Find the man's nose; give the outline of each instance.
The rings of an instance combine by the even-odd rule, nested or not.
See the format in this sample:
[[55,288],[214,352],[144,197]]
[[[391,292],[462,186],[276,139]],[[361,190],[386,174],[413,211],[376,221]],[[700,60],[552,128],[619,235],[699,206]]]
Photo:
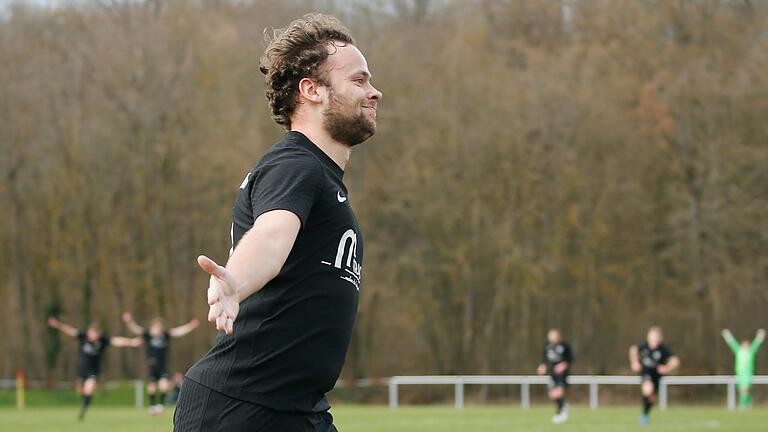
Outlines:
[[371,88],[373,93],[369,96],[370,99],[377,100],[381,100],[382,96],[383,96],[381,92],[374,87],[372,85]]

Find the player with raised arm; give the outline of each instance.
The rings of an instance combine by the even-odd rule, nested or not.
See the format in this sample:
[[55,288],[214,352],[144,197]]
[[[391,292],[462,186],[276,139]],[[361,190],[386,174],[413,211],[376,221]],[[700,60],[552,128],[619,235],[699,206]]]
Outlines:
[[82,397],[82,404],[78,419],[83,420],[92,399],[92,395],[97,383],[102,355],[107,346],[124,347],[139,347],[142,342],[141,338],[129,338],[117,336],[110,337],[100,331],[99,327],[93,323],[89,325],[85,331],[80,331],[75,327],[61,322],[51,316],[48,320],[48,326],[58,330],[68,336],[78,339],[80,345],[78,363],[78,391]]
[[187,323],[170,329],[165,328],[162,319],[154,318],[151,322],[148,330],[136,323],[130,313],[126,312],[123,316],[123,320],[131,332],[142,337],[145,345],[148,368],[148,377],[147,392],[149,396],[150,406],[149,410],[150,414],[159,414],[163,412],[166,396],[170,389],[168,365],[168,356],[170,339],[185,336],[196,328],[199,324],[198,319],[193,319]]
[[751,408],[752,400],[750,392],[754,375],[755,361],[758,351],[765,338],[766,332],[764,329],[759,329],[751,343],[747,340],[742,340],[740,344],[728,329],[723,329],[722,335],[735,357],[735,368],[736,382],[739,393],[739,408],[743,410]]
[[261,61],[261,70],[266,76],[266,93],[275,121],[287,130],[283,138],[269,149],[241,183],[233,211],[232,247],[226,268],[201,255],[197,262],[210,276],[208,292],[209,318],[220,332],[212,349],[187,372],[174,415],[174,431],[327,432],[336,431],[325,394],[333,388],[343,366],[357,310],[363,259],[363,238],[351,206],[352,200],[342,178],[353,148],[375,134],[377,105],[382,95],[372,84],[366,60],[345,27],[334,17],[311,13],[274,32]]
[[553,423],[558,424],[565,422],[568,418],[568,408],[565,401],[567,385],[567,380],[573,359],[571,347],[567,342],[563,341],[560,331],[557,329],[549,329],[547,336],[547,341],[544,347],[543,358],[537,369],[539,375],[549,374],[551,380],[549,387],[548,397],[556,404],[556,413],[552,419]]
[[663,342],[663,335],[661,327],[653,326],[648,330],[646,341],[631,346],[629,350],[630,368],[641,376],[641,389],[643,405],[643,409],[640,422],[644,426],[648,425],[650,410],[655,401],[661,378],[677,369],[680,364],[679,358],[671,352]]

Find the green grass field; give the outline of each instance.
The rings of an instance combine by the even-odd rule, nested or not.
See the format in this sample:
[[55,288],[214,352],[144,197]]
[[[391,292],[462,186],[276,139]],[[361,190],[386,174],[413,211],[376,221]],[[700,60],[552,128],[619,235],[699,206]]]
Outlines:
[[[539,407],[525,411],[517,407],[492,406],[470,407],[462,411],[456,411],[450,407],[402,407],[394,412],[383,406],[354,406],[346,405],[333,407],[335,423],[341,432],[467,432],[552,431],[607,432],[648,430],[659,431],[723,431],[736,432],[765,431],[768,427],[768,409],[756,409],[750,412],[729,412],[722,408],[686,407],[672,408],[665,412],[654,411],[650,429],[638,427],[638,408],[604,408],[594,411],[578,406],[572,408],[570,421],[562,426],[550,424],[551,408]],[[161,416],[153,417],[130,408],[105,407],[95,404],[84,423],[76,421],[77,407],[55,408],[46,407],[30,408],[21,413],[11,408],[0,408],[0,432],[89,432],[93,431],[126,432],[130,431],[155,432],[171,430],[172,410]]]

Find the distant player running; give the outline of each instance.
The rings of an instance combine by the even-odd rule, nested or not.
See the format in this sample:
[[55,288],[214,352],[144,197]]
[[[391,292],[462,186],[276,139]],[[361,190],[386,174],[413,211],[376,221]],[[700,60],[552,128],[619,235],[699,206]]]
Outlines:
[[663,334],[660,327],[653,326],[648,330],[646,342],[641,342],[630,347],[629,354],[631,369],[641,375],[641,390],[643,397],[643,410],[640,421],[643,426],[648,425],[650,409],[655,401],[661,378],[678,368],[680,364],[679,358],[672,353],[663,342]]
[[568,375],[573,359],[571,347],[568,343],[563,341],[560,331],[556,329],[550,329],[547,335],[547,342],[544,347],[544,351],[542,363],[538,367],[537,371],[539,375],[549,374],[551,381],[549,388],[549,398],[556,403],[556,414],[552,419],[553,423],[558,424],[565,422],[568,418],[568,408],[565,402]]
[[96,386],[100,369],[100,363],[102,355],[107,346],[111,345],[117,347],[139,347],[142,342],[141,338],[110,337],[100,331],[97,325],[91,323],[85,332],[79,330],[75,327],[61,322],[52,317],[48,319],[48,325],[73,338],[77,338],[80,344],[78,364],[78,391],[82,397],[82,405],[79,415],[79,420],[83,419],[92,399],[92,394]]
[[750,393],[754,372],[756,355],[761,345],[765,338],[766,332],[763,328],[758,330],[754,339],[751,343],[747,340],[743,340],[740,345],[728,329],[724,329],[722,332],[723,337],[735,356],[735,371],[737,387],[740,395],[739,404],[739,408],[743,410],[751,407],[752,401]]
[[[143,327],[137,324],[130,313],[123,313],[123,319],[130,331],[142,337],[146,346],[146,352],[148,367],[148,377],[147,392],[149,396],[150,406],[149,410],[150,414],[159,414],[163,412],[166,395],[170,389],[168,366],[168,355],[170,339],[185,336],[196,328],[199,324],[198,320],[194,319],[183,325],[165,330],[162,319],[156,318],[152,320],[148,331]],[[159,400],[158,397],[158,386],[159,388]]]

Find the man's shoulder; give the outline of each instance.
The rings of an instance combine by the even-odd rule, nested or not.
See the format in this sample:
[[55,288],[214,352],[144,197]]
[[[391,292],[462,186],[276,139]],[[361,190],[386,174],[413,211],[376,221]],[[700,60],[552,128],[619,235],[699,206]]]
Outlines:
[[314,154],[309,150],[291,143],[291,141],[281,140],[270,147],[264,154],[250,172],[255,173],[275,168],[299,168],[314,171],[321,173],[323,168],[322,164]]

